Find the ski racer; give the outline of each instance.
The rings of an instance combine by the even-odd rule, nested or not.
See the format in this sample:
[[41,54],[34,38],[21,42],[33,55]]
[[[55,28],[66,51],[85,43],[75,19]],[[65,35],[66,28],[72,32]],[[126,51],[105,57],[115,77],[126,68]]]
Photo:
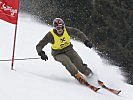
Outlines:
[[60,18],[55,18],[53,21],[53,26],[54,28],[48,32],[40,42],[36,45],[36,49],[38,53],[39,56],[41,56],[41,59],[46,61],[47,59],[48,61],[48,56],[46,54],[43,50],[44,46],[45,46],[49,43],[53,44],[52,45],[51,47],[52,51],[52,55],[56,61],[61,62],[70,73],[73,76],[82,84],[84,84],[86,82],[86,78],[82,75],[86,75],[84,76],[89,77],[93,75],[92,69],[88,68],[87,64],[84,64],[81,58],[78,54],[73,48],[73,46],[70,41],[72,39],[70,38],[80,41],[85,44],[86,47],[92,48],[92,44],[84,33],[77,29],[72,27],[65,26],[65,25],[64,21]]

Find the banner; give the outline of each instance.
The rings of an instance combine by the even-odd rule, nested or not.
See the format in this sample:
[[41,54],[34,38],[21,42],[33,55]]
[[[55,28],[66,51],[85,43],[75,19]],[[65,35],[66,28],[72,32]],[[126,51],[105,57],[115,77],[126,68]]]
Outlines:
[[13,24],[17,24],[18,16],[19,4],[19,0],[0,0],[0,19],[1,19],[8,22]]

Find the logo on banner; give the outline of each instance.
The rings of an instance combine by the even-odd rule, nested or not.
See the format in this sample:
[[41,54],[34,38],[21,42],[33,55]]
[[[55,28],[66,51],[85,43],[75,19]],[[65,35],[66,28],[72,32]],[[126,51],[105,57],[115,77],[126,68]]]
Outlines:
[[6,15],[11,17],[15,17],[15,14],[17,14],[17,9],[14,9],[10,6],[6,4],[1,1],[0,2],[0,12],[1,12]]

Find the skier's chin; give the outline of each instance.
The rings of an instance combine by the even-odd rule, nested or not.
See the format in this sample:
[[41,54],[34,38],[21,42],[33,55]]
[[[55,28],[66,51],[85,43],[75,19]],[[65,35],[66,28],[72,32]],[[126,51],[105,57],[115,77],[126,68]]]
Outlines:
[[63,30],[58,30],[57,32],[60,36],[63,32]]

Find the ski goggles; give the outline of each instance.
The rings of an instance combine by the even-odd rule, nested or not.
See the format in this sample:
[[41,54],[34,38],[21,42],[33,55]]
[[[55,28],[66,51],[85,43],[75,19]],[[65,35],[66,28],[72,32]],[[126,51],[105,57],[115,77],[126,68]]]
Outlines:
[[56,30],[60,30],[64,28],[64,26],[60,25],[62,26],[56,26],[55,28]]

